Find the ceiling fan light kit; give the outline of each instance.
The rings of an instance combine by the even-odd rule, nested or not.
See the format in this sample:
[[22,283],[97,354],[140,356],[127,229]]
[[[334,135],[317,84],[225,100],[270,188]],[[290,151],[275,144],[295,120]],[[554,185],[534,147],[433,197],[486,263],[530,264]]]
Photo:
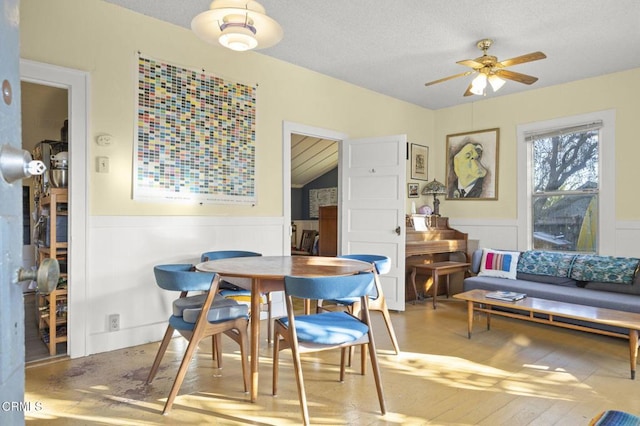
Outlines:
[[494,74],[493,74],[488,77],[488,81],[492,88],[493,88],[494,92],[496,92],[504,85],[506,81]]
[[487,75],[481,72],[473,79],[471,86],[472,87],[468,90],[472,93],[476,95],[482,95],[484,94],[484,90],[487,84]]
[[256,1],[238,0],[213,0],[210,5],[210,9],[197,15],[191,22],[191,29],[201,39],[211,44],[218,44],[235,51],[243,51],[270,47],[278,43],[283,38],[283,32],[281,26],[266,14],[265,8]]
[[440,79],[426,83],[425,86],[428,86],[471,74],[475,73],[479,74],[472,81],[463,96],[478,95],[485,95],[485,90],[488,81],[495,93],[505,84],[506,79],[529,85],[537,81],[537,77],[506,70],[507,67],[546,58],[545,54],[539,51],[516,57],[503,61],[498,62],[497,57],[487,54],[487,51],[494,42],[490,39],[484,39],[477,42],[476,46],[484,53],[480,58],[459,61],[456,63],[472,68],[473,70]]

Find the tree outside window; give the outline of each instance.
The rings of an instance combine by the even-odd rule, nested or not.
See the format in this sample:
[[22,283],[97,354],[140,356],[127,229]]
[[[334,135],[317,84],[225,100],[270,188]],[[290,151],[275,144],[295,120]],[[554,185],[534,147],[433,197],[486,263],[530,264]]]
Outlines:
[[598,246],[598,212],[599,174],[599,126],[592,124],[566,129],[556,130],[528,136],[527,140],[532,141],[532,198],[533,248],[538,249],[595,253]]

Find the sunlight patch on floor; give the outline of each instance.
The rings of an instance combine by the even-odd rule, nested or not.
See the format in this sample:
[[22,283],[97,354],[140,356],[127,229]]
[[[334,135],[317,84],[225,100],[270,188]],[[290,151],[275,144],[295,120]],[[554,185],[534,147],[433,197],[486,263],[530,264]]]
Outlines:
[[[564,371],[556,371],[547,366],[540,366],[522,365],[522,369],[518,371],[510,371],[471,361],[458,357],[404,352],[399,355],[401,362],[395,356],[381,357],[381,363],[386,369],[421,378],[454,388],[483,391],[498,392],[505,392],[517,395],[574,401],[576,399],[565,390],[568,385],[582,390],[590,388],[574,376]],[[554,392],[554,385],[558,390]]]

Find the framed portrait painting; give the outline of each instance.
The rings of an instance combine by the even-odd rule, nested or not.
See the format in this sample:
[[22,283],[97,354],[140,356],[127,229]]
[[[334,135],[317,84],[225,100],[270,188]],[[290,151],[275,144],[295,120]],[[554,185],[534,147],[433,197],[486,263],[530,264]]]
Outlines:
[[422,180],[427,180],[428,154],[428,147],[416,144],[411,144],[411,179]]
[[445,199],[450,200],[498,200],[498,170],[499,128],[484,130],[448,135],[446,146],[446,183],[447,191]]

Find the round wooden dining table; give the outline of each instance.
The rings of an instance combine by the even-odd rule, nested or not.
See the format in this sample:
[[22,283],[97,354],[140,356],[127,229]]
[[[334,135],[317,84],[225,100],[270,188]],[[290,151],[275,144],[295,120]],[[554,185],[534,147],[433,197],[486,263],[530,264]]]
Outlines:
[[263,293],[284,290],[284,276],[303,276],[307,277],[330,276],[344,276],[373,271],[373,266],[369,263],[355,260],[332,257],[308,256],[252,256],[214,260],[201,263],[195,266],[197,270],[207,272],[214,272],[224,277],[237,277],[250,278],[252,283],[251,290],[251,301],[250,314],[252,319],[250,323],[251,331],[251,386],[250,393],[252,402],[256,402],[258,390],[258,376],[260,332],[260,324],[258,320],[260,316],[260,298]]

